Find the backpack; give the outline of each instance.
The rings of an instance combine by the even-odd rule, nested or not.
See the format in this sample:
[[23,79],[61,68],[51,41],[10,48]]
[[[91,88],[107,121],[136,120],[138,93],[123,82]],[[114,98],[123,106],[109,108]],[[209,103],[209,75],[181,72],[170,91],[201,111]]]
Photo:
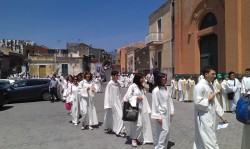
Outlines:
[[236,118],[239,122],[250,125],[250,94],[247,95],[239,99],[237,103],[236,110]]

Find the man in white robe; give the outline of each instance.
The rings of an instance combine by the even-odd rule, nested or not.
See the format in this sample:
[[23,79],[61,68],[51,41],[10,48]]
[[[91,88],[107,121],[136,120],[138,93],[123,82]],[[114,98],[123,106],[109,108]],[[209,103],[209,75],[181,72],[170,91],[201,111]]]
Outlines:
[[225,78],[221,84],[221,89],[222,97],[221,95],[222,98],[221,103],[223,110],[227,112],[230,111],[229,100],[228,99],[226,87],[228,78],[228,77],[227,73],[225,76],[224,74],[224,78]]
[[179,76],[181,77],[178,82],[178,100],[181,101],[185,101],[186,89],[186,80],[183,75]]
[[122,118],[122,99],[120,91],[121,86],[117,80],[118,80],[118,72],[116,71],[112,71],[111,73],[112,79],[107,85],[106,87],[104,101],[104,108],[105,112],[104,119],[104,132],[106,133],[113,132],[111,131],[115,132],[117,136],[121,136],[124,137],[125,135],[125,127]]
[[227,122],[223,115],[224,113],[216,97],[214,92],[214,88],[211,82],[213,81],[216,75],[215,70],[210,66],[206,66],[208,67],[203,68],[203,73],[204,79],[200,80],[198,84],[195,86],[194,91],[194,97],[193,95],[195,108],[194,114],[195,116],[195,139],[193,149],[219,149],[218,143],[217,140],[215,133],[216,121],[216,115],[220,117],[220,118],[224,123],[228,123]]
[[171,81],[171,98],[175,99],[176,98],[177,86],[177,80],[176,82],[174,75]]
[[[241,149],[249,149],[250,147],[250,140],[249,142],[250,134],[250,125],[248,125],[244,124],[243,130],[242,141]],[[246,69],[246,75],[247,76],[243,77],[242,82],[242,87],[241,92],[243,95],[247,95],[250,96],[250,68]]]
[[230,107],[230,111],[234,113],[235,109],[236,111],[236,106],[238,101],[240,97],[241,91],[241,84],[237,78],[235,78],[235,73],[233,72],[229,72],[229,80],[227,81],[226,90],[227,88],[227,93],[235,92],[234,93],[234,98],[231,100],[229,100]]

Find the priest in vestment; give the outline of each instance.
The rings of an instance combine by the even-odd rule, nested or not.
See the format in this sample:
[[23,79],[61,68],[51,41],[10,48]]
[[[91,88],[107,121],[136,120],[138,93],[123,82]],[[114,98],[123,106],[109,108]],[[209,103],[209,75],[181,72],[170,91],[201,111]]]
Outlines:
[[193,92],[195,84],[195,82],[192,76],[191,75],[187,81],[186,88],[187,92],[186,90],[186,99],[185,97],[186,101],[193,101]]
[[183,75],[180,75],[181,78],[179,79],[178,84],[178,100],[181,101],[185,101],[186,91],[186,80]]
[[230,111],[229,101],[228,98],[226,86],[227,85],[228,75],[226,75],[228,74],[224,75],[224,79],[225,78],[221,84],[221,95],[222,93],[221,100],[221,105],[224,111],[228,112],[229,111]]

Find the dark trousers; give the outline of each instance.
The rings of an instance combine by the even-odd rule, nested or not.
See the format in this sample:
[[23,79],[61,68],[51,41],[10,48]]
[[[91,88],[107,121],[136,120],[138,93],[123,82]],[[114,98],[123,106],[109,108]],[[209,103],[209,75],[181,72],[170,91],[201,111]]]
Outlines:
[[57,88],[50,88],[50,92],[52,96],[51,100],[54,101],[55,101],[54,96],[55,96],[58,101],[59,99],[57,93]]

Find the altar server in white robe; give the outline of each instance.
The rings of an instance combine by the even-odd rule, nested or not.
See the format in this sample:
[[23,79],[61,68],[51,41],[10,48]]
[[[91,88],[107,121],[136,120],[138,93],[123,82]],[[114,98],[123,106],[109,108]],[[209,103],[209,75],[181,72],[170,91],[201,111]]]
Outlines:
[[79,119],[78,121],[79,111],[79,96],[78,91],[79,91],[78,87],[79,87],[77,82],[78,80],[79,79],[75,76],[74,78],[73,76],[73,83],[69,85],[68,90],[68,101],[66,102],[71,102],[72,108],[71,106],[72,121],[73,125],[78,125]]
[[176,94],[178,87],[177,86],[177,82],[174,76],[173,77],[171,81],[171,97],[175,99],[176,98]]
[[[249,142],[250,134],[250,125],[248,125],[244,124],[243,129],[242,142],[241,149],[249,149],[250,147],[250,140]],[[242,87],[241,92],[243,95],[247,95],[250,96],[250,68],[249,68],[244,72],[246,72],[246,76],[244,78],[243,76],[242,83]]]
[[193,92],[195,84],[195,82],[192,76],[192,74],[187,81],[186,86],[186,91],[187,89],[186,94],[185,102],[186,101],[193,101]]
[[186,80],[183,75],[180,75],[181,78],[179,79],[178,84],[178,100],[180,101],[184,101],[185,100],[186,92]]
[[64,82],[63,85],[64,83],[63,88],[63,96],[62,100],[66,102],[67,96],[67,90],[70,82],[69,81],[69,76],[65,76],[64,80],[62,81]]
[[223,110],[227,112],[230,111],[229,101],[228,98],[226,86],[227,86],[228,74],[225,74],[224,77],[224,79],[221,84],[221,94],[222,92],[221,100],[222,98],[221,103]]
[[195,139],[193,149],[219,149],[218,143],[217,140],[215,133],[216,125],[216,115],[220,117],[220,118],[224,123],[228,123],[224,116],[224,112],[216,98],[213,86],[211,82],[213,81],[216,76],[216,73],[214,68],[210,66],[205,66],[202,71],[204,78],[195,86],[194,91],[194,103],[195,109],[194,113],[195,119]]
[[105,112],[104,117],[104,131],[105,133],[109,133],[113,131],[118,136],[125,137],[125,128],[124,123],[122,119],[122,99],[120,91],[121,87],[118,81],[118,71],[112,71],[111,73],[112,79],[107,85],[106,87],[104,101],[104,108]]
[[100,93],[101,92],[102,82],[101,76],[96,76],[95,80],[94,78],[94,82],[96,85],[96,92]]
[[227,93],[235,92],[234,93],[234,98],[231,100],[229,100],[230,107],[230,111],[233,112],[236,110],[236,106],[239,99],[241,95],[241,84],[237,78],[235,78],[235,73],[232,71],[228,73],[229,77],[229,80],[227,81],[226,90],[227,88]]
[[140,73],[136,73],[134,77],[133,84],[128,88],[127,92],[124,97],[124,101],[129,101],[132,107],[136,107],[137,102],[139,105],[139,109],[138,120],[134,122],[130,122],[131,126],[130,127],[130,137],[132,141],[132,146],[135,147],[141,142],[144,144],[149,143],[147,144],[153,143],[153,139],[151,127],[150,119],[149,115],[151,112],[147,98],[145,94],[145,90],[143,86],[143,82],[145,81],[144,75]]
[[84,78],[79,84],[79,94],[81,95],[80,98],[80,112],[82,116],[82,130],[86,128],[86,124],[88,127],[88,129],[93,130],[93,125],[98,125],[98,121],[97,117],[96,110],[94,103],[94,97],[97,90],[97,85],[92,80],[93,75],[89,72],[88,71],[84,73]]
[[155,80],[155,87],[152,92],[152,111],[151,118],[156,120],[157,141],[155,148],[156,149],[166,149],[168,144],[170,129],[170,123],[174,114],[174,109],[173,102],[171,96],[171,92],[168,90],[167,89],[166,82],[167,84],[167,75],[163,73],[159,73],[158,77]]

